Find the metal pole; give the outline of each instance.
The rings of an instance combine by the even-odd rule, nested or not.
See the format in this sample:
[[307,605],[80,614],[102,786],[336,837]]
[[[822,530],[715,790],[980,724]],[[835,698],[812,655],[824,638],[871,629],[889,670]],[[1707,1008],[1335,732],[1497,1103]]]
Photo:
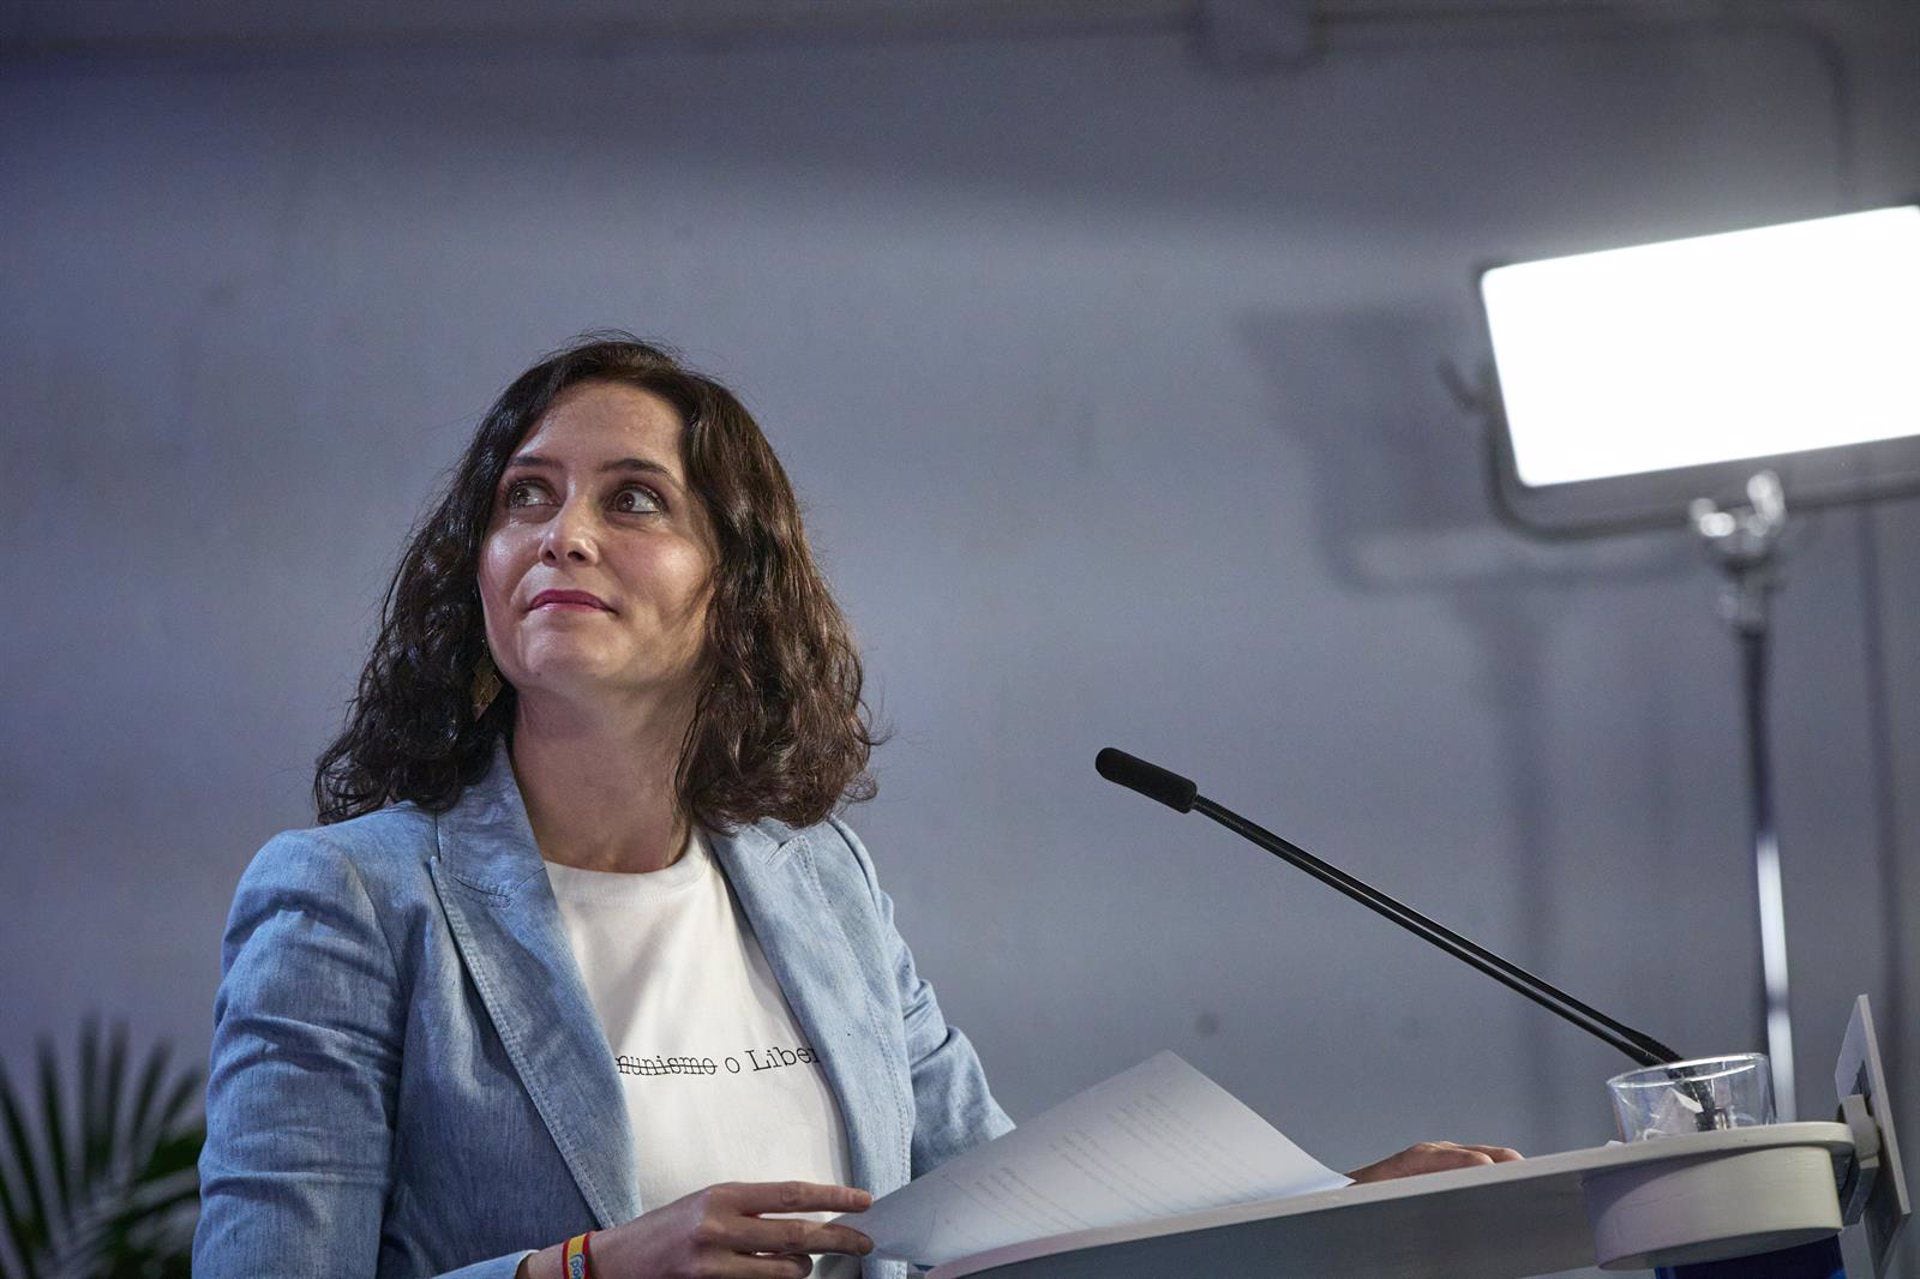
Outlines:
[[1794,1061],[1781,863],[1774,809],[1768,706],[1770,614],[1765,597],[1772,587],[1760,586],[1757,593],[1758,624],[1738,630],[1742,657],[1753,853],[1759,917],[1762,967],[1762,1005],[1777,1117],[1782,1122],[1792,1122],[1796,1116]]
[[1797,1115],[1788,961],[1780,853],[1775,813],[1768,709],[1771,596],[1777,585],[1775,570],[1787,513],[1778,478],[1768,471],[1754,477],[1747,487],[1752,508],[1735,512],[1720,512],[1708,501],[1693,504],[1692,520],[1728,578],[1724,612],[1740,646],[1752,847],[1757,900],[1761,966],[1760,1005],[1778,1120],[1791,1123]]

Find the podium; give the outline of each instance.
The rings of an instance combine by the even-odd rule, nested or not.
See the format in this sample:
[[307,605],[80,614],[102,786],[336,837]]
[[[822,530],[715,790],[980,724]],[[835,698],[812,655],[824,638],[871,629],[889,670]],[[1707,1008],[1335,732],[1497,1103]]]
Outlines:
[[1846,1228],[1847,1279],[1878,1279],[1894,1239],[1910,1208],[1865,997],[1858,1000],[1839,1063],[1840,1120],[1711,1131],[1569,1152],[1070,1233],[1004,1247],[938,1266],[928,1279],[1327,1279],[1514,1279],[1588,1267],[1640,1271],[1747,1257],[1832,1238]]

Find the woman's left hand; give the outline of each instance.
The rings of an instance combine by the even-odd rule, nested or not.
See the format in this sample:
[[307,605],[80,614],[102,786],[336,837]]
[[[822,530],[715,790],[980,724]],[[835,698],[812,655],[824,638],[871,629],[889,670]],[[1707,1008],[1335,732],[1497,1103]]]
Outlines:
[[1366,1183],[1460,1168],[1521,1160],[1523,1156],[1513,1149],[1501,1146],[1462,1144],[1442,1141],[1421,1143],[1347,1174],[1355,1183]]

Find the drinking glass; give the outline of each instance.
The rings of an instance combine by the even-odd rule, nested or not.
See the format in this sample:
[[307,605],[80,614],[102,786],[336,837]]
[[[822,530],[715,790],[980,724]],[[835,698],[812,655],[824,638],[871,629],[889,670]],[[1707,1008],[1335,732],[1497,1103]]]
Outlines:
[[1608,1080],[1609,1093],[1622,1140],[1631,1142],[1692,1132],[1770,1124],[1776,1118],[1766,1055],[1749,1053],[1684,1061],[1627,1072]]

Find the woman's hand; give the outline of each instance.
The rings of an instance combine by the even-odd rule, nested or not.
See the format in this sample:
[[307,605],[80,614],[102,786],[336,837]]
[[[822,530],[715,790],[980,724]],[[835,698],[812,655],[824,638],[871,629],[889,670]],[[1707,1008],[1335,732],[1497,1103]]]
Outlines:
[[1513,1149],[1501,1146],[1461,1144],[1450,1142],[1423,1142],[1398,1153],[1347,1174],[1355,1183],[1366,1183],[1473,1166],[1522,1160],[1523,1156]]
[[[596,1279],[799,1279],[812,1271],[809,1254],[834,1253],[864,1256],[874,1246],[867,1236],[849,1227],[797,1218],[768,1218],[765,1214],[862,1211],[873,1203],[870,1192],[850,1187],[793,1181],[772,1183],[730,1183],[712,1186],[635,1218],[611,1230],[593,1232],[590,1265]],[[562,1279],[562,1244],[529,1256],[518,1271],[519,1279]]]

